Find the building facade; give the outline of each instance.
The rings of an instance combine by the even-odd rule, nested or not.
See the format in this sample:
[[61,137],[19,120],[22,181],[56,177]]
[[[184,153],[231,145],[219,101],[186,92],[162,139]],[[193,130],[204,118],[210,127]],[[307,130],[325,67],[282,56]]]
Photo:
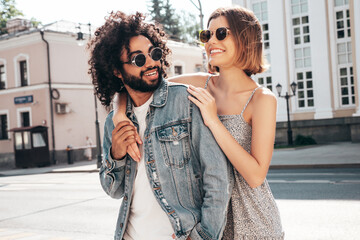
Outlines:
[[[304,0],[232,0],[233,4],[242,6],[252,10],[258,18],[262,26],[265,54],[271,66],[267,72],[254,76],[254,80],[269,88],[277,95],[276,85],[281,84],[284,91],[292,94],[290,84],[295,82],[297,87],[295,96],[289,99],[289,109],[294,135],[309,135],[319,142],[338,141],[360,141],[359,131],[360,117],[360,108],[359,101],[360,85],[358,81],[360,74],[360,2],[356,0],[320,0],[316,1]],[[285,98],[278,98],[277,129],[277,142],[286,142],[287,120],[287,110]]]
[[[27,137],[22,135],[24,144],[19,144],[18,140],[10,129],[35,126],[48,126],[48,143],[52,158],[52,163],[67,162],[67,149],[70,145],[76,154],[72,155],[78,160],[82,158],[87,136],[91,139],[95,146],[96,140],[96,130],[95,123],[96,119],[95,102],[93,92],[93,86],[88,71],[88,62],[89,54],[85,47],[85,42],[77,41],[76,31],[86,29],[92,26],[80,26],[72,22],[61,21],[45,26],[43,31],[29,28],[25,20],[16,19],[16,23],[25,25],[6,35],[0,36],[0,166],[15,166],[14,152],[16,148],[27,148]],[[169,76],[184,73],[196,72],[201,70],[203,59],[202,50],[198,47],[181,43],[169,42],[168,46],[172,49],[172,65],[168,72]],[[101,142],[103,133],[103,124],[108,111],[97,100],[97,109]],[[90,34],[84,34],[85,40]]]

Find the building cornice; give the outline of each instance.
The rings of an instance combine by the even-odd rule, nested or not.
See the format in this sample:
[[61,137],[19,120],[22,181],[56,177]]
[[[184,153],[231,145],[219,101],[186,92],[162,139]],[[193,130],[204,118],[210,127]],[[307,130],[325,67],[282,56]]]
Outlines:
[[[1,39],[0,42],[0,51],[9,50],[21,47],[23,47],[40,43],[42,43],[40,32],[40,30],[36,31],[32,31],[27,34],[25,33],[21,35],[16,36],[16,35],[10,38]],[[49,43],[65,43],[70,44],[77,45],[77,42],[74,33],[65,33],[49,31],[44,31],[44,36]]]
[[[22,92],[23,93],[27,91],[31,91],[43,89],[48,89],[49,85],[46,83],[42,83],[44,84],[33,85],[29,86],[12,88],[8,89],[0,90],[0,96],[3,95],[9,94]],[[52,89],[64,89],[91,90],[93,89],[93,85],[91,84],[76,84],[58,83],[52,84]]]

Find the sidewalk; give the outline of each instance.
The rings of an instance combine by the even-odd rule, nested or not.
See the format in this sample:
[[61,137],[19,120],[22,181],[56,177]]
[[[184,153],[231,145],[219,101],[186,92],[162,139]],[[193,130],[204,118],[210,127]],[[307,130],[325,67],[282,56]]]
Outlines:
[[[341,142],[339,143],[333,143],[325,145],[314,145],[305,147],[282,149],[275,149],[274,152],[270,168],[273,169],[296,168],[326,168],[349,167],[360,167],[360,143]],[[95,159],[91,161],[87,161],[77,162],[71,165],[67,164],[38,168],[0,170],[0,177],[8,176],[33,174],[52,173],[59,173],[98,172],[96,165],[96,161]]]
[[37,174],[50,173],[71,173],[88,172],[88,173],[92,172],[96,172],[100,171],[97,168],[96,159],[91,160],[93,161],[86,161],[76,162],[73,164],[66,164],[56,165],[38,168],[13,169],[9,169],[5,170],[0,169],[0,177],[8,176],[25,175]]
[[360,143],[342,142],[337,142],[324,145],[314,145],[302,147],[287,149],[276,149],[274,151],[270,168],[274,169],[285,168],[323,168],[346,167],[360,167]]

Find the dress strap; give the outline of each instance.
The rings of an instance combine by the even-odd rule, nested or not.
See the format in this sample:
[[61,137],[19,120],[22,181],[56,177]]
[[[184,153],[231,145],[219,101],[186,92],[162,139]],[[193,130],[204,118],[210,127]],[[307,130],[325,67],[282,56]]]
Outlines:
[[251,100],[257,89],[261,88],[263,86],[258,86],[258,87],[254,89],[252,93],[244,107],[241,113],[242,116],[247,106]]
[[206,89],[208,85],[208,83],[210,79],[213,75],[210,74],[207,79],[206,82],[204,89],[205,88]]

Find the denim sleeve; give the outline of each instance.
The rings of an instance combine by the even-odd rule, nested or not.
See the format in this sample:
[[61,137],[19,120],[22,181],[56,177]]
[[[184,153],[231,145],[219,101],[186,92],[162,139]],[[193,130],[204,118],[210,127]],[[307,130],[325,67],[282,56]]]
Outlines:
[[120,160],[116,160],[112,159],[110,152],[111,147],[112,131],[114,127],[112,120],[112,112],[107,116],[104,127],[103,150],[104,156],[99,172],[101,185],[105,192],[110,196],[117,199],[122,198],[124,194],[125,170],[126,157]]
[[201,165],[201,171],[203,182],[203,193],[204,191],[203,203],[201,211],[201,219],[190,234],[190,238],[193,240],[200,239],[221,239],[225,227],[228,204],[231,196],[233,178],[229,163],[226,158],[221,149],[216,142],[210,130],[205,126],[199,109],[194,105],[192,105],[192,112],[191,133],[192,151],[199,160]]

